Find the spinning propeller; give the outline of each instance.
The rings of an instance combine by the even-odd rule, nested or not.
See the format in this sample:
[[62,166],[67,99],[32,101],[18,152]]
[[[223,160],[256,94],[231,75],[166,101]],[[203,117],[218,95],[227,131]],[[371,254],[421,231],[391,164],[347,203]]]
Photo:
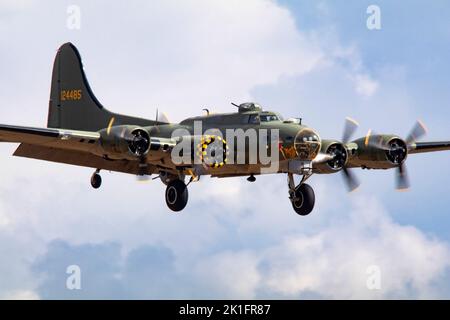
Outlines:
[[[359,187],[360,183],[354,173],[345,166],[345,161],[342,167],[343,177],[349,191],[350,192],[354,191]],[[343,131],[342,142],[344,145],[348,143],[353,135],[356,131],[359,125],[356,121],[348,117],[345,120],[344,130]],[[346,151],[345,153],[346,161],[348,155]]]
[[396,179],[396,190],[403,191],[409,189],[410,185],[405,162],[408,152],[412,148],[416,141],[426,134],[427,130],[423,123],[421,121],[417,121],[413,127],[405,140],[398,138],[393,138],[388,141],[384,141],[382,136],[374,135],[370,129],[365,139],[365,145],[370,146],[376,149],[384,150],[389,161],[397,166]]

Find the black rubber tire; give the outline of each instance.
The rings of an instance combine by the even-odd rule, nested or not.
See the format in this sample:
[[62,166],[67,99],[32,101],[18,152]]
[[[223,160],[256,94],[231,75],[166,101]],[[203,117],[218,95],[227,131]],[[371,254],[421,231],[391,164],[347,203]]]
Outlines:
[[300,200],[295,201],[291,200],[294,211],[301,216],[305,216],[311,213],[314,207],[315,201],[315,196],[313,188],[309,185],[304,183],[296,188],[295,193],[296,197]]
[[173,211],[177,212],[183,210],[187,204],[188,200],[188,190],[186,185],[183,181],[179,180],[173,180],[167,184],[165,196],[167,206]]
[[91,186],[95,189],[101,188],[100,187],[102,183],[102,179],[101,176],[97,173],[94,173],[91,178]]

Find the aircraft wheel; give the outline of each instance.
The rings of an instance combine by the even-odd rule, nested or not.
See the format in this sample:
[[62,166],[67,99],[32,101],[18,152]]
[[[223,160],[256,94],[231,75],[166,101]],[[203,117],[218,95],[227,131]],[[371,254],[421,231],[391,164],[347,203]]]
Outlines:
[[165,196],[167,206],[173,211],[178,212],[185,208],[188,200],[188,190],[186,185],[182,180],[177,179],[172,181],[168,183]]
[[296,187],[295,192],[295,197],[291,199],[292,205],[295,212],[301,216],[305,216],[309,214],[313,210],[315,202],[315,195],[313,190],[311,186],[304,183]]
[[101,186],[102,180],[101,176],[97,172],[93,174],[91,178],[91,185],[94,189],[98,189]]

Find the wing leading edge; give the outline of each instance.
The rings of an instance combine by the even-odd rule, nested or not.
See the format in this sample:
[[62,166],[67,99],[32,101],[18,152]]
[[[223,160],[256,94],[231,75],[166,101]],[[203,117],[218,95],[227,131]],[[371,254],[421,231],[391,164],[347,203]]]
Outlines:
[[430,152],[443,151],[450,150],[450,141],[440,141],[438,142],[417,142],[412,145],[410,151],[409,149],[409,153],[413,154],[418,153],[425,153]]
[[0,142],[24,143],[64,149],[77,150],[89,152],[93,148],[101,135],[97,132],[82,131],[47,128],[41,128],[5,125],[0,125]]

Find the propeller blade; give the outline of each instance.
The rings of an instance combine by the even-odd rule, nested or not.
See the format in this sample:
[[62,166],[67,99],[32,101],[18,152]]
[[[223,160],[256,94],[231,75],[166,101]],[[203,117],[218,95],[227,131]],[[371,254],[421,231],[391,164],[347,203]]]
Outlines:
[[354,174],[348,169],[344,167],[342,170],[344,179],[348,188],[349,192],[351,192],[355,190],[359,187],[360,184],[358,180]]
[[[414,143],[422,137],[427,133],[427,129],[424,123],[418,120],[413,127],[405,141],[408,147]],[[406,168],[406,165],[403,163],[398,166],[396,177],[397,191],[405,191],[410,188],[410,184]]]
[[349,117],[348,116],[345,120],[344,130],[343,132],[342,141],[344,144],[349,142],[351,138],[359,126],[359,125],[356,121]]
[[398,166],[396,177],[397,190],[400,191],[404,191],[408,190],[410,186],[409,179],[407,173],[405,164],[400,164],[402,165]]
[[407,145],[409,145],[420,139],[422,137],[427,133],[427,129],[423,123],[419,120],[418,120],[410,132],[406,140]]
[[157,115],[157,122],[165,123],[169,123],[170,122],[166,114],[167,113],[161,112],[160,111]]

